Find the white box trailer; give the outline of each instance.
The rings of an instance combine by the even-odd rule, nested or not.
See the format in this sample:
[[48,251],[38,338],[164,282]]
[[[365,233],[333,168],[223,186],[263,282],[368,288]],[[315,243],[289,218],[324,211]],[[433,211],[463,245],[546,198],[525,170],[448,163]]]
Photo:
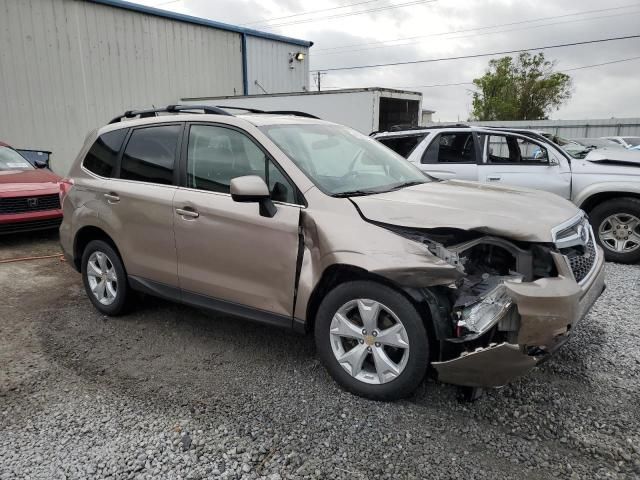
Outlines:
[[386,131],[395,126],[418,126],[420,122],[422,96],[421,92],[415,92],[381,88],[361,88],[311,92],[234,96],[188,98],[181,98],[182,104],[251,108],[266,111],[283,111],[292,110],[305,112],[326,120],[349,126],[367,135],[375,131]]

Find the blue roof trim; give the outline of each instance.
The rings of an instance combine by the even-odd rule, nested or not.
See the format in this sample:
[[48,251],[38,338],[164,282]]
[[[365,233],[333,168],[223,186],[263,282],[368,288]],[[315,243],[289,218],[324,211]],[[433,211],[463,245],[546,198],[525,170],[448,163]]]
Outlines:
[[278,35],[260,31],[227,24],[198,17],[177,13],[133,3],[122,0],[86,0],[95,3],[115,7],[179,21],[185,22],[238,33],[250,36],[267,39],[300,46],[309,47],[313,45],[313,42]]

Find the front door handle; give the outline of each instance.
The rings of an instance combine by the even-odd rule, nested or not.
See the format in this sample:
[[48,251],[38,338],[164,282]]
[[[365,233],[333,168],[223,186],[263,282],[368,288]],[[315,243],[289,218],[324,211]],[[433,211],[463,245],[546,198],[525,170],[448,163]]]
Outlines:
[[113,192],[108,192],[110,193],[105,193],[104,196],[110,204],[115,203],[120,201],[120,197],[116,194]]
[[488,175],[487,178],[488,181],[499,181],[501,180],[501,176],[499,175]]
[[190,218],[198,218],[200,214],[196,211],[188,207],[184,207],[186,208],[177,208],[175,212],[183,217]]

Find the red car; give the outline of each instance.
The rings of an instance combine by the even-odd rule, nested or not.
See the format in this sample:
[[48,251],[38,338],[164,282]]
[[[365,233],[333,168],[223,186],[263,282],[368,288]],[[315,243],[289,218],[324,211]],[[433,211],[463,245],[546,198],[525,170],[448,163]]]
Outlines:
[[38,164],[39,169],[33,166],[15,150],[7,144],[0,142],[0,234],[13,233],[36,230],[58,228],[62,219],[62,212],[60,204],[60,186],[61,178],[45,168],[45,164]]

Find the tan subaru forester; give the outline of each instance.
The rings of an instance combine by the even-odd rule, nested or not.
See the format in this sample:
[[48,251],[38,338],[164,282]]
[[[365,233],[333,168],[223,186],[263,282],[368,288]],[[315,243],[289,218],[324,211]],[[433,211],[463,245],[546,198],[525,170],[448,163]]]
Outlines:
[[60,231],[62,247],[71,265],[81,272],[89,300],[105,315],[120,315],[130,306],[137,291],[301,332],[314,332],[319,357],[335,380],[350,391],[368,398],[390,400],[409,395],[422,382],[429,368],[439,381],[470,387],[500,386],[533,368],[561,345],[604,289],[603,258],[584,213],[568,201],[549,193],[459,181],[440,181],[429,177],[383,145],[348,128],[294,112],[232,114],[218,107],[170,106],[163,109],[129,112],[89,135],[62,188],[64,219]]

